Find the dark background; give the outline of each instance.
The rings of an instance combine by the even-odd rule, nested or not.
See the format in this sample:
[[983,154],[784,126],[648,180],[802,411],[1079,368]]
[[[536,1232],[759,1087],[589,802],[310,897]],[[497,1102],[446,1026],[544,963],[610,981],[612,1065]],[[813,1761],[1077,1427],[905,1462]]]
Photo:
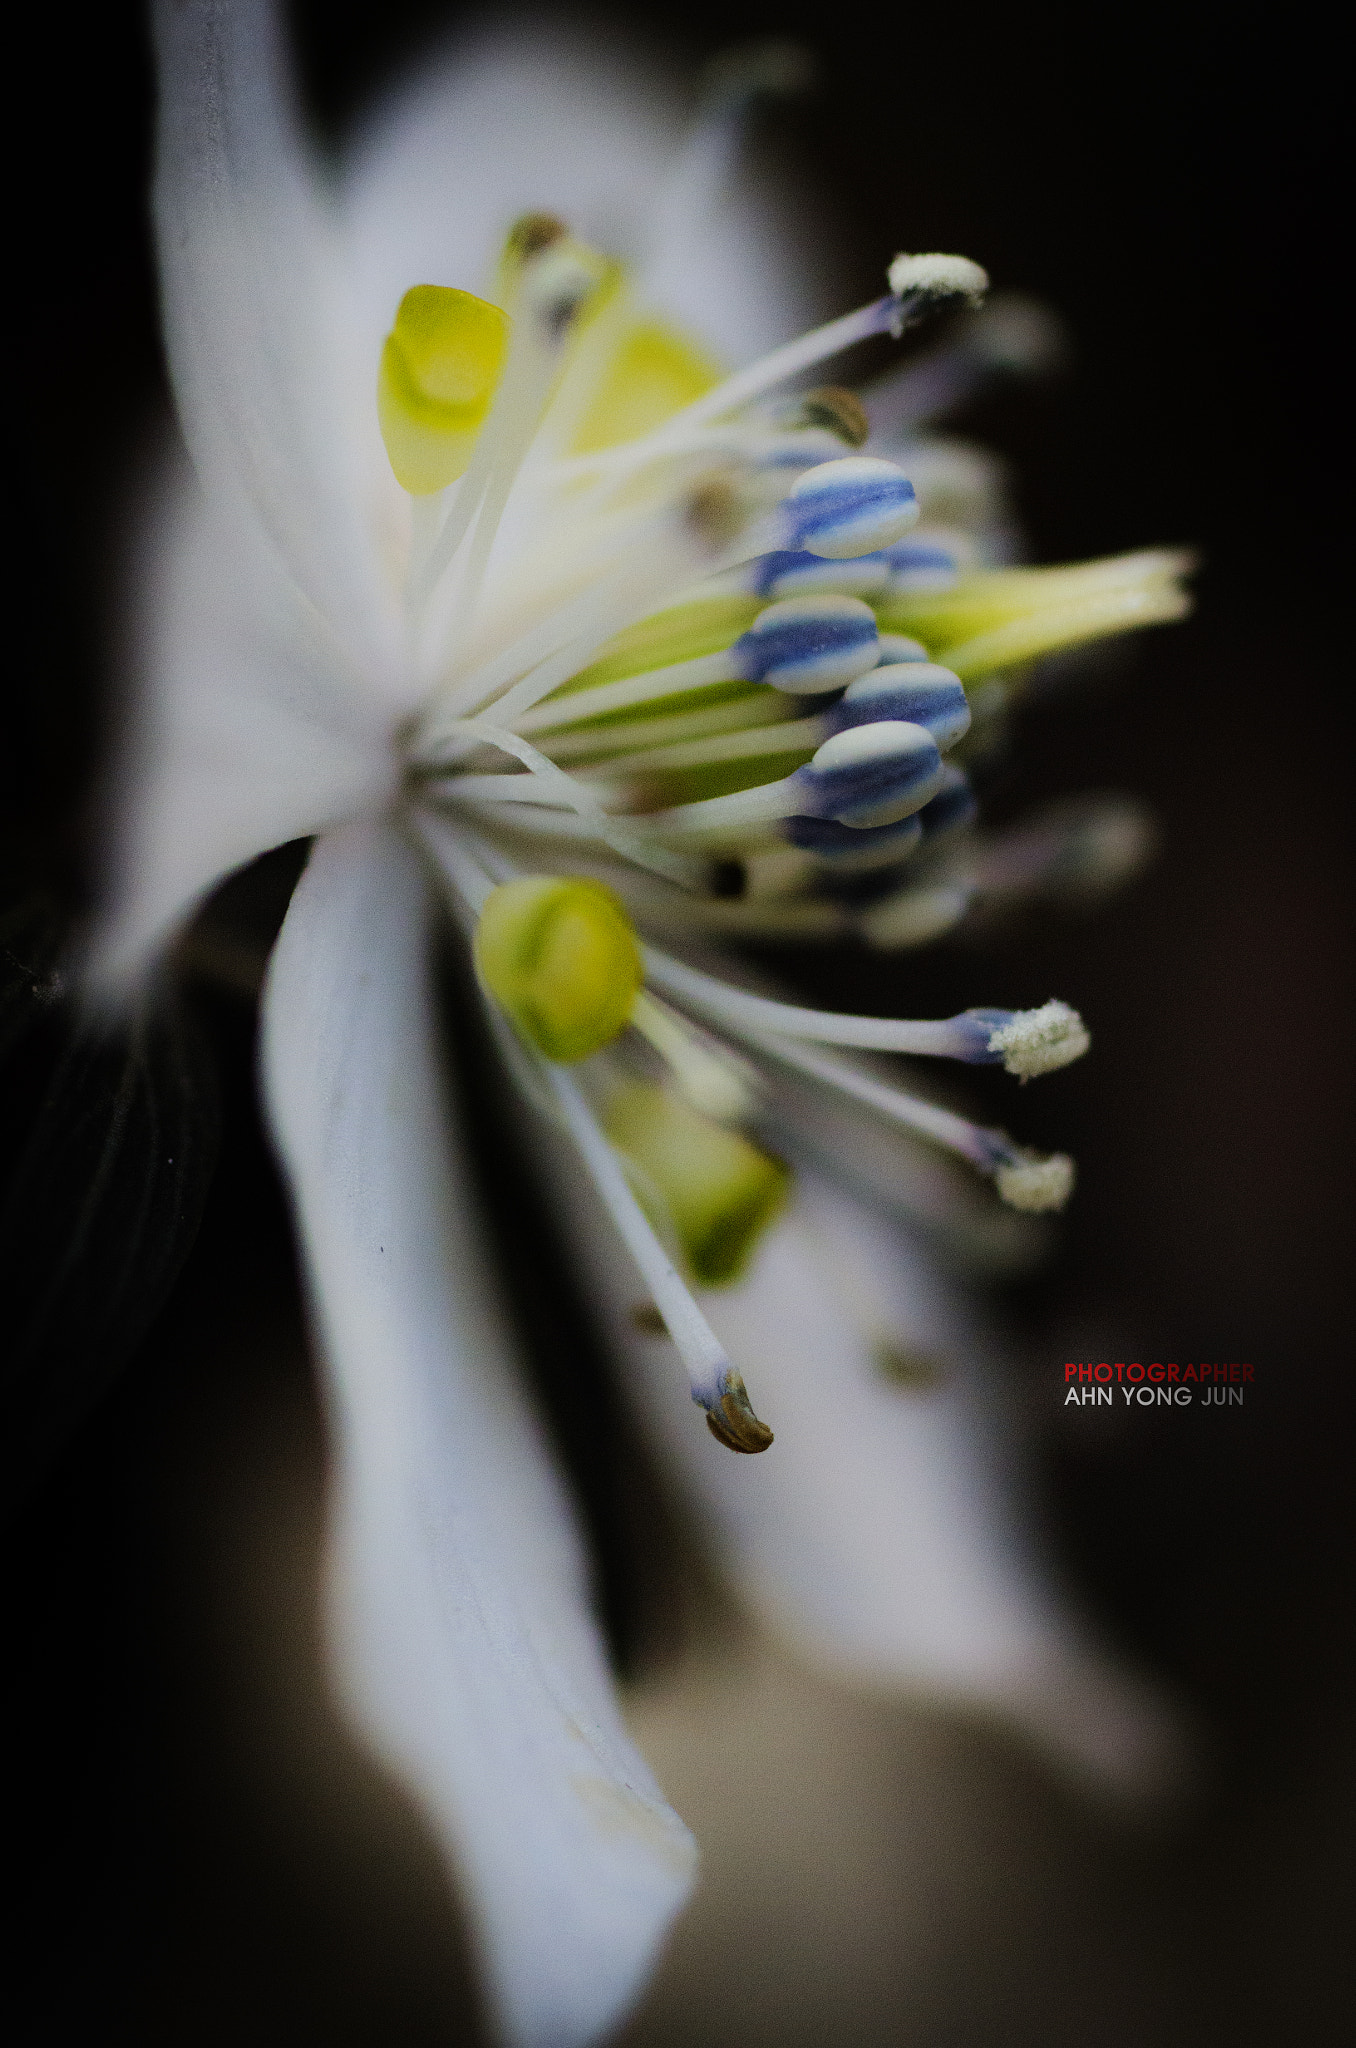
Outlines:
[[[794,148],[839,209],[858,298],[874,294],[883,260],[904,246],[963,250],[1065,315],[1075,357],[1057,383],[977,404],[960,425],[1011,455],[1036,556],[1056,560],[1165,540],[1204,550],[1197,618],[1139,643],[1123,669],[1026,717],[1019,798],[1114,786],[1147,796],[1164,827],[1158,865],[1094,924],[1047,924],[985,954],[957,946],[897,969],[871,1005],[936,1015],[972,1002],[1073,1000],[1093,1024],[1096,1056],[1021,1104],[1023,1133],[1074,1152],[1083,1173],[1058,1262],[1014,1301],[1053,1520],[1066,1561],[1125,1641],[1191,1693],[1209,1730],[1215,1770],[1202,1807],[1152,1879],[1232,1896],[1231,1918],[1202,1922],[1196,2043],[1348,2040],[1354,2017],[1342,1961],[1353,1897],[1348,1161],[1351,1156],[1346,921],[1349,461],[1344,445],[1336,59],[1307,8],[920,9],[891,18],[734,4],[638,17],[696,55],[755,33],[801,36],[821,58],[819,95],[766,117],[764,138]],[[180,1232],[144,1290],[150,1329],[120,1308],[132,1353],[111,1391],[80,1381],[81,1330],[61,1338],[71,1392],[19,1481],[5,1548],[13,1647],[7,1763],[29,1812],[9,1859],[21,1875],[20,2039],[397,2043],[445,2040],[458,1977],[434,1935],[382,1920],[380,1866],[320,1877],[325,1844],[282,1847],[240,1788],[219,1639],[242,1640],[219,1536],[243,1490],[314,1506],[316,1451],[285,1218],[253,1107],[249,1002],[196,986],[174,1055],[150,1060],[149,1098],[188,1133],[190,1167],[166,1197]],[[26,15],[37,118],[9,170],[11,568],[5,876],[48,933],[82,901],[125,480],[165,402],[145,215],[152,100],[140,9],[121,5]],[[539,1335],[561,1437],[573,1448],[603,1559],[604,1605],[623,1653],[641,1655],[671,1566],[623,1416],[590,1436],[577,1387],[606,1402],[580,1311]],[[1059,1408],[1058,1362],[1086,1356],[1248,1358],[1258,1375],[1244,1412],[1134,1417],[1110,1429]],[[448,11],[416,0],[308,0],[294,11],[311,102],[326,132]],[[10,1157],[25,1158],[62,1047],[48,1028],[11,1069]],[[187,1249],[208,1173],[214,1085],[223,1139],[200,1234]],[[1013,2019],[956,2040],[1021,2039]],[[27,1251],[9,1289],[26,1315]],[[864,989],[866,965],[846,962],[840,987]],[[1112,2038],[1094,2014],[1069,2040]],[[274,1568],[293,1555],[280,1522]]]

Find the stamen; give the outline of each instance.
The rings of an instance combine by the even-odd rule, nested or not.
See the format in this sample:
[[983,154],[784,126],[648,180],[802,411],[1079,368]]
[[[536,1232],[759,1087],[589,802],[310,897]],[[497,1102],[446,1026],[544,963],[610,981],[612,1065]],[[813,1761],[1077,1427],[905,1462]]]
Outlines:
[[732,1369],[727,1374],[725,1387],[718,1409],[706,1411],[707,1428],[727,1449],[744,1454],[757,1454],[767,1449],[774,1440],[772,1431],[758,1417],[751,1404],[742,1377]]
[[[660,594],[695,575],[706,564],[707,548],[704,536],[691,522],[677,521],[666,511],[632,533],[620,565],[577,604],[576,631],[493,703],[494,714],[501,722],[516,721],[587,666],[607,642],[651,608]],[[469,680],[461,694],[484,701],[483,678]],[[562,607],[557,619],[558,631],[568,608]]]
[[[995,1059],[1001,1059],[1006,1071],[1026,1080],[1069,1064],[1088,1051],[1091,1039],[1077,1012],[1054,998],[1039,1009],[1009,1014],[1004,1022],[996,1023],[987,1043],[987,1053]],[[985,1018],[1002,1013],[973,1013]]]
[[891,291],[896,298],[918,307],[961,297],[976,306],[987,292],[989,280],[983,268],[966,257],[933,253],[916,255],[898,254],[891,263],[887,275]]
[[958,336],[941,348],[874,382],[864,393],[864,407],[876,440],[902,434],[956,409],[997,376],[1041,375],[1057,371],[1067,352],[1062,326],[1056,316],[1039,302],[1016,293],[1004,293],[992,299],[962,327]]
[[1055,1000],[1040,1009],[1024,1012],[996,1009],[973,1009],[946,1020],[901,1020],[815,1010],[757,996],[691,967],[649,946],[643,949],[645,978],[681,1003],[737,1033],[762,1041],[771,1034],[878,1051],[951,1058],[972,1064],[1003,1064],[1008,1071],[1026,1078],[1068,1063],[1086,1051],[1090,1040],[1076,1012]]
[[636,998],[630,1021],[667,1065],[678,1089],[695,1110],[723,1125],[737,1125],[749,1119],[757,1105],[758,1091],[753,1071],[746,1062],[644,989]]
[[765,726],[770,721],[794,722],[795,709],[784,697],[757,686],[739,697],[692,709],[663,713],[650,718],[616,722],[584,730],[551,731],[541,744],[556,762],[621,755]]
[[971,723],[970,708],[960,681],[949,669],[913,659],[877,667],[852,682],[840,702],[823,715],[830,733],[881,720],[903,721],[923,726],[931,733],[939,749],[946,750],[964,735]]
[[665,850],[606,814],[597,793],[558,767],[522,737],[485,721],[463,721],[457,730],[477,743],[490,744],[518,759],[529,771],[529,777],[450,775],[424,786],[450,801],[511,805],[533,803],[570,809],[586,820],[592,832],[631,862],[690,889],[703,886],[705,869]]
[[470,849],[461,833],[452,829],[447,820],[417,809],[412,815],[419,836],[446,880],[450,882],[465,914],[461,920],[469,936],[473,936],[476,921],[496,884],[478,857]]
[[759,594],[776,600],[831,591],[869,600],[882,597],[890,585],[891,569],[887,556],[881,551],[842,561],[833,560],[799,549],[781,549],[756,557],[752,564],[751,587]]
[[921,831],[931,845],[941,838],[958,833],[973,823],[978,814],[978,804],[967,774],[951,764],[947,764],[943,783],[938,792],[918,814]]
[[729,648],[718,652],[570,693],[513,715],[517,726],[525,732],[553,731],[564,726],[588,722],[613,712],[739,680],[731,661]]
[[839,561],[804,550],[778,549],[754,558],[748,583],[758,594],[779,598],[824,591],[837,591],[873,601],[918,593],[930,594],[955,587],[966,549],[958,538],[947,535],[944,541],[935,534],[925,538],[921,533],[885,548]]
[[790,490],[782,508],[789,546],[835,561],[861,556],[890,546],[918,521],[919,509],[913,485],[897,465],[873,457],[855,456],[824,463],[806,471]]
[[1059,802],[1010,829],[977,840],[966,862],[966,874],[984,898],[1000,905],[1042,895],[1076,904],[1097,900],[1136,874],[1152,853],[1155,837],[1154,822],[1142,805],[1121,797],[1092,796]]
[[798,784],[808,799],[799,806],[804,814],[833,819],[854,827],[892,824],[920,809],[939,787],[944,772],[936,740],[924,727],[904,720],[887,719],[849,727],[822,743],[807,767],[797,771]]
[[622,1166],[591,1112],[577,1083],[563,1069],[543,1063],[543,1072],[584,1163],[687,1367],[694,1400],[705,1410],[713,1433],[730,1448],[747,1452],[764,1451],[772,1441],[772,1433],[752,1412],[745,1386],[662,1245],[626,1179]]
[[889,270],[890,293],[777,349],[726,380],[659,430],[651,441],[670,445],[696,426],[730,412],[864,340],[888,331],[896,340],[912,324],[947,299],[960,297],[975,301],[987,288],[987,276],[979,266],[962,257],[924,255],[896,257]]
[[768,758],[781,754],[810,754],[828,734],[823,718],[787,718],[767,726],[701,737],[685,744],[671,742],[618,757],[611,755],[598,764],[595,773],[613,778],[644,777],[735,761]]
[[555,240],[524,262],[514,303],[514,326],[497,401],[458,494],[458,501],[426,563],[416,595],[417,603],[425,603],[475,524],[475,535],[463,578],[460,626],[466,630],[495,534],[515,476],[536,431],[559,366],[562,349],[578,313],[599,282],[605,265],[575,242]]
[[750,680],[760,680],[786,693],[816,695],[846,687],[877,664],[879,645],[875,615],[861,599],[840,595],[796,598],[770,605],[729,651],[734,672]]
[[804,818],[788,818],[783,825],[784,836],[801,860],[810,860],[807,881],[866,873],[899,863],[911,854],[923,837],[923,819],[938,799],[934,799],[919,812],[888,826],[861,828],[840,825],[836,821]]
[[974,546],[961,536],[947,531],[926,536],[921,531],[888,550],[885,556],[890,568],[887,598],[940,592],[952,589],[957,583],[961,569],[970,565],[974,558]]
[[798,408],[798,419],[806,425],[826,428],[851,447],[859,447],[865,444],[871,432],[870,421],[862,402],[853,391],[839,386],[823,386],[806,393]]
[[662,836],[726,833],[795,816],[828,818],[853,827],[891,824],[922,808],[943,780],[943,764],[934,738],[924,728],[901,721],[882,721],[839,732],[819,746],[811,761],[791,775],[728,795],[703,799],[649,814],[644,823]]
[[871,948],[883,951],[904,950],[928,944],[956,926],[970,909],[977,891],[968,880],[950,878],[911,885],[873,904],[856,915],[855,930]]
[[732,1130],[706,1116],[667,1088],[637,1081],[619,1089],[607,1106],[603,1124],[610,1142],[639,1169],[640,1186],[657,1196],[695,1278],[706,1286],[728,1285],[742,1274],[764,1229],[783,1206],[791,1183],[788,1169]]
[[537,211],[525,213],[514,222],[507,234],[500,260],[499,281],[505,297],[509,296],[518,286],[523,268],[531,259],[567,237],[569,233],[566,223],[553,213]]
[[1001,1198],[1011,1207],[1028,1212],[1058,1211],[1066,1205],[1073,1188],[1075,1176],[1074,1162],[1065,1154],[1044,1155],[1025,1153],[1011,1162],[999,1164],[995,1169],[995,1183]]
[[691,578],[703,564],[703,550],[699,537],[665,512],[634,527],[611,572],[560,605],[549,616],[477,667],[449,681],[433,700],[411,747],[418,757],[431,764],[442,757],[448,741],[468,715],[490,703],[498,718],[512,717],[527,731],[547,722],[537,717],[530,726],[520,713],[589,665],[608,641],[643,622],[666,590]]
[[[582,690],[520,710],[536,682],[529,676],[495,707],[497,718],[511,718],[522,732],[550,730],[642,704],[732,682],[765,682],[786,693],[822,694],[846,684],[876,664],[878,645],[875,618],[869,607],[854,598],[831,596],[768,606],[749,628],[726,649]],[[557,679],[552,669],[549,681],[553,689],[569,676]]]
[[892,330],[899,315],[899,300],[891,294],[853,311],[774,350],[726,380],[650,436],[651,446],[671,446],[682,441],[692,429],[732,412],[861,341]]
[[786,1065],[858,1101],[881,1116],[959,1156],[995,1182],[999,1196],[1010,1206],[1031,1211],[1058,1209],[1066,1202],[1074,1184],[1074,1163],[1064,1154],[1044,1156],[1017,1146],[1003,1131],[976,1125],[964,1117],[910,1095],[830,1055],[810,1050],[793,1040],[768,1036],[762,1049]]

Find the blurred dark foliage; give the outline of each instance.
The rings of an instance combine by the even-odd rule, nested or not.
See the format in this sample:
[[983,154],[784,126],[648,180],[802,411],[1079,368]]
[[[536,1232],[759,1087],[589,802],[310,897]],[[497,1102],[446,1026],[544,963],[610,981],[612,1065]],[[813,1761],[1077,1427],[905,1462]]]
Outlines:
[[[1219,1779],[1190,1851],[1193,1884],[1223,1885],[1251,1813],[1286,1813],[1304,1879],[1277,1925],[1295,1955],[1337,1956],[1348,1914],[1352,1575],[1348,1038],[1346,682],[1350,488],[1343,454],[1346,336],[1330,307],[1340,179],[1338,65],[1319,9],[1195,4],[1102,10],[979,8],[826,18],[822,7],[698,4],[623,14],[681,53],[770,32],[802,36],[822,58],[816,98],[766,115],[759,149],[791,148],[842,213],[844,263],[865,298],[898,246],[960,248],[1066,316],[1077,352],[1069,375],[1044,390],[994,391],[955,425],[1011,456],[1036,555],[1053,561],[1160,540],[1199,543],[1207,557],[1198,618],[1026,715],[1000,814],[1082,787],[1128,787],[1155,803],[1165,834],[1159,867],[1108,914],[892,967],[855,956],[793,964],[825,998],[920,1014],[1063,994],[1091,1018],[1096,1057],[1016,1101],[993,1085],[993,1115],[1079,1157],[1083,1178],[1058,1261],[1011,1303],[1032,1363],[1024,1388],[1063,1558],[1115,1629],[1200,1703],[1217,1749]],[[14,1656],[7,1752],[34,1818],[15,1834],[18,2040],[420,2044],[445,2039],[446,1987],[421,1992],[373,1932],[373,1897],[295,1873],[265,1792],[241,1799],[220,1737],[206,1520],[236,1448],[272,1416],[283,1444],[315,1434],[287,1217],[254,1103],[251,989],[296,871],[297,849],[263,863],[221,897],[184,955],[181,995],[117,1038],[89,1036],[57,983],[88,906],[135,469],[166,408],[145,210],[152,96],[140,6],[26,14],[33,76],[60,82],[36,138],[11,122],[9,273],[22,295],[5,453],[15,523],[0,794],[4,838],[3,1323],[16,1481],[38,1475],[6,1546]],[[460,1043],[490,1203],[539,1286],[520,1290],[548,1405],[600,1555],[600,1601],[619,1651],[643,1649],[666,1574],[663,1511],[616,1399],[474,1042]],[[1057,1362],[1086,1344],[1124,1355],[1253,1357],[1260,1391],[1244,1414],[1102,1432],[1071,1430],[1054,1405]],[[452,14],[433,0],[303,0],[293,9],[307,90],[324,136]],[[1225,1983],[1203,1927],[1201,2048],[1288,2039],[1296,2016]],[[1302,2016],[1310,2046],[1349,2039],[1351,2011],[1316,2004]]]
[[216,1157],[219,1127],[215,1061],[185,1006],[171,996],[142,1003],[133,1017],[111,1024],[84,1015],[69,985],[62,918],[53,898],[31,894],[0,913],[0,1311],[5,1331],[0,1375],[0,1497],[7,1511],[24,1498],[107,1391],[159,1312],[196,1235]]

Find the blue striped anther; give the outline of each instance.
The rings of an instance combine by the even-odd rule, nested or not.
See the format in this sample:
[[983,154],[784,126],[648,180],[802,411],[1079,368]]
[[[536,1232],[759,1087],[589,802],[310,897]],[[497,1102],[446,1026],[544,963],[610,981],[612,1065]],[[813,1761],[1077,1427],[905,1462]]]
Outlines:
[[960,564],[954,551],[934,540],[920,536],[916,539],[905,540],[887,550],[884,557],[890,569],[889,588],[891,593],[911,593],[935,591],[948,588],[957,580]]
[[909,636],[897,633],[880,634],[880,653],[878,665],[883,666],[903,662],[928,662],[930,657],[924,644]]
[[820,695],[843,688],[874,667],[879,659],[879,640],[874,613],[861,599],[839,594],[783,600],[766,608],[729,651],[732,663],[740,675],[795,695]]
[[919,508],[912,484],[896,465],[877,458],[857,456],[824,463],[803,473],[781,506],[790,546],[835,561],[851,559],[888,548],[901,538],[918,520]]
[[758,594],[778,599],[829,590],[868,599],[881,597],[890,585],[892,572],[887,554],[879,552],[844,561],[829,560],[804,550],[779,550],[759,558],[754,562],[754,587]]
[[832,819],[807,816],[793,816],[782,820],[782,831],[788,842],[800,849],[814,852],[827,860],[855,858],[870,850],[882,857],[902,857],[920,842],[922,828],[915,814],[889,825],[855,828]]
[[859,828],[892,824],[918,811],[938,789],[945,775],[937,744],[927,729],[911,723],[891,720],[853,727],[832,736],[822,744],[810,762],[791,778],[801,796],[796,809],[807,815]]
[[971,714],[962,684],[950,670],[926,662],[909,661],[877,667],[853,681],[838,704],[825,714],[825,724],[834,732],[882,720],[903,721],[926,727],[942,751],[952,746],[969,728]]
[[918,814],[921,830],[929,841],[960,830],[972,823],[978,814],[978,804],[968,777],[962,770],[949,764],[945,768],[944,780],[936,793]]

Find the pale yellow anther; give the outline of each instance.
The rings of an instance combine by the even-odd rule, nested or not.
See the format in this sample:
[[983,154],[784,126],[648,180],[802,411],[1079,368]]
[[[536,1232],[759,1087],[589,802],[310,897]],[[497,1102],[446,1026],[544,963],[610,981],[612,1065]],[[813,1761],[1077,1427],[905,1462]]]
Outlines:
[[405,293],[381,355],[378,383],[378,417],[387,452],[398,482],[414,496],[439,491],[464,473],[495,395],[507,353],[510,320],[500,308],[469,293],[441,286],[418,285]]
[[655,1084],[635,1083],[620,1089],[609,1104],[604,1121],[609,1141],[636,1167],[636,1192],[643,1203],[662,1202],[663,1212],[652,1220],[671,1226],[695,1280],[714,1287],[737,1279],[746,1266],[762,1231],[783,1207],[792,1180],[788,1167],[739,1135],[698,1112],[675,1093]]
[[558,217],[548,212],[539,211],[525,213],[514,222],[507,235],[501,257],[501,282],[510,287],[524,263],[569,236],[568,226]]
[[613,298],[622,275],[621,264],[574,236],[563,221],[548,212],[534,212],[523,215],[511,226],[500,255],[495,287],[504,304],[517,312],[519,294],[526,289],[538,314],[567,314],[570,325],[591,320]]
[[551,1061],[570,1063],[585,1059],[616,1038],[629,1020],[642,979],[642,963],[634,930],[622,904],[610,890],[587,879],[527,876],[502,884],[490,893],[482,909],[474,941],[475,965],[481,980],[524,1038]]
[[718,384],[720,368],[700,347],[673,328],[657,320],[633,320],[618,334],[587,408],[573,435],[572,453],[593,453],[645,434]]

